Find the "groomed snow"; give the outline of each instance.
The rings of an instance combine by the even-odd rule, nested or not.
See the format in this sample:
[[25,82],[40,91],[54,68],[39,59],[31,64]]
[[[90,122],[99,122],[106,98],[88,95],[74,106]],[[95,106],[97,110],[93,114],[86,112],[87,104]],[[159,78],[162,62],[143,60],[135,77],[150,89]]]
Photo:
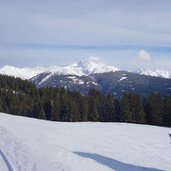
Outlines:
[[171,146],[168,134],[171,130],[170,128],[166,128],[154,126],[119,123],[72,123],[52,122],[16,116],[0,113],[0,170],[7,171],[54,171],[123,171],[162,171],[164,170],[171,171]]

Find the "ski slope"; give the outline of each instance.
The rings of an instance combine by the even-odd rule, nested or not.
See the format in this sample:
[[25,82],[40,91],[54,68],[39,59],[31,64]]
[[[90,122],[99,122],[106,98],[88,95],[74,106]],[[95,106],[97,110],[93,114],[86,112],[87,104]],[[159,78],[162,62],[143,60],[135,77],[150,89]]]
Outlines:
[[3,171],[77,171],[158,171],[171,170],[171,146],[168,134],[171,130],[170,128],[142,125],[119,123],[95,123],[91,122],[85,123],[67,123],[46,121],[10,115],[2,113],[0,113],[0,170]]

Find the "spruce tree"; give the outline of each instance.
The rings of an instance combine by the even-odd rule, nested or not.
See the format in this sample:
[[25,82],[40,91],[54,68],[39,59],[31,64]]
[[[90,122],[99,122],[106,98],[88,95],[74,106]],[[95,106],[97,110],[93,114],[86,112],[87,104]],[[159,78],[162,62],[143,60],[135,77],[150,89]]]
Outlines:
[[171,127],[171,96],[168,96],[164,98],[163,101],[163,125]]
[[60,106],[59,96],[58,98],[58,96],[53,100],[55,101],[51,101],[51,120],[55,121],[59,121]]
[[122,101],[122,108],[121,106],[122,110],[122,116],[123,121],[137,123],[146,123],[146,116],[144,110],[144,108],[139,96],[135,94],[130,94],[126,93],[128,94],[124,94]]
[[81,97],[80,99],[79,97],[78,108],[80,116],[80,121],[88,121],[88,101],[86,97]]
[[163,123],[163,102],[161,97],[159,93],[153,93],[149,98],[149,113],[151,120],[151,124],[158,125],[162,125]]

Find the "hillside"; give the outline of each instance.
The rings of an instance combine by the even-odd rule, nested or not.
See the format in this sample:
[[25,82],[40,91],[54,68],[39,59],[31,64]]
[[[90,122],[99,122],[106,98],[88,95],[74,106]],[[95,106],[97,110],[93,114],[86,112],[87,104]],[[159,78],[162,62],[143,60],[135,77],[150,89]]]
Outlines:
[[[25,80],[8,76],[0,76],[0,112],[9,113],[15,115],[25,116],[30,117],[41,119],[56,121],[74,122],[81,121],[88,121],[111,122],[119,122],[140,123],[171,127],[171,96],[167,96],[163,97],[158,93],[152,93],[149,97],[144,99],[137,94],[133,93],[125,93],[121,99],[117,99],[117,98],[111,95],[105,95],[95,89],[90,89],[86,96],[78,92],[65,90],[64,88],[54,88],[50,87],[44,88],[37,88],[31,83]],[[100,77],[97,78],[101,81],[103,81],[104,86],[107,82]],[[123,87],[118,83],[118,90],[122,90]],[[125,82],[127,80],[123,79],[121,81]],[[156,83],[155,87],[159,86]],[[141,90],[141,87],[138,88]],[[112,88],[111,91],[112,94]]]
[[91,122],[85,123],[67,123],[47,121],[27,118],[0,113],[0,133],[1,137],[0,144],[0,170],[7,171],[28,171],[32,170],[36,171],[45,170],[54,171],[52,170],[65,171],[90,171],[88,170],[99,171],[158,171],[171,170],[170,160],[171,156],[170,147],[170,142],[168,134],[171,130],[168,128],[143,125],[116,123],[95,123]]

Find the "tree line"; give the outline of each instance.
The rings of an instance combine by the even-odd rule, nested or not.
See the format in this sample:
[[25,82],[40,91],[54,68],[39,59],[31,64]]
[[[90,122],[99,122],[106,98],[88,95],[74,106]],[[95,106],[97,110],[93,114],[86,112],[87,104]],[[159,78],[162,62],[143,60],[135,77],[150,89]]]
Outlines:
[[90,89],[88,95],[85,96],[75,91],[72,92],[64,89],[65,88],[54,88],[50,87],[37,89],[32,83],[20,79],[7,76],[0,75],[0,112],[10,113],[11,114],[30,117],[41,119],[56,121],[74,122],[79,121],[87,121],[110,122],[121,122],[136,123],[156,125],[163,126],[167,126],[171,127],[171,96],[167,96],[163,97],[158,93],[152,93],[149,97],[143,98],[136,94],[132,93],[125,93],[121,99],[118,99],[113,96],[109,95],[104,95],[99,91],[94,89]]

